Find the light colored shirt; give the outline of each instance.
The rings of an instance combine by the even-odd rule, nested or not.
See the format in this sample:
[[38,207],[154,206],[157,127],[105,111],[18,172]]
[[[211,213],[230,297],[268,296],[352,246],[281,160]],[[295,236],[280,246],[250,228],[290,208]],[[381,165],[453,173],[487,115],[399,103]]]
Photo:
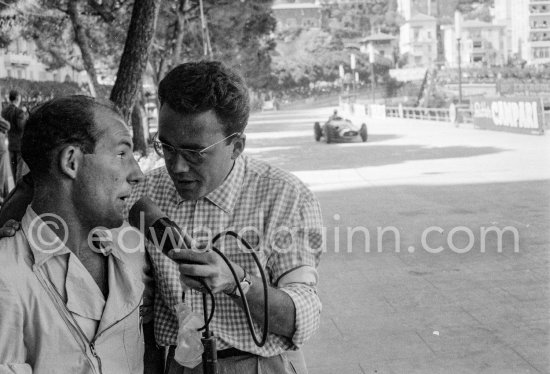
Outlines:
[[13,237],[0,239],[0,359],[0,372],[69,373],[143,373],[143,356],[144,348],[141,327],[140,307],[144,289],[142,275],[145,264],[144,253],[138,251],[140,243],[140,234],[128,226],[110,232],[110,241],[102,241],[103,252],[108,258],[107,273],[109,288],[107,301],[90,274],[75,254],[66,247],[60,238],[55,235],[41,217],[29,207],[22,221],[22,229]]
[[[216,294],[216,311],[210,327],[217,339],[217,349],[232,347],[266,357],[277,355],[284,351],[296,349],[312,336],[319,326],[321,306],[317,293],[317,266],[323,249],[321,212],[318,202],[308,188],[294,176],[260,161],[242,155],[237,158],[232,170],[222,185],[204,197],[194,201],[185,201],[179,195],[164,166],[146,174],[145,180],[134,187],[128,206],[144,195],[148,195],[166,215],[199,242],[210,242],[215,234],[227,230],[232,230],[238,233],[254,247],[267,276],[270,285],[278,288],[290,296],[295,306],[295,333],[291,339],[271,333],[262,349],[255,345],[250,335],[243,310],[224,293]],[[155,306],[155,334],[158,345],[177,345],[178,324],[173,308],[181,301],[183,292],[177,265],[147,241],[147,249],[152,261],[157,283]],[[248,273],[259,277],[260,273],[251,255],[233,238],[228,236],[213,244],[232,261],[245,268]],[[203,316],[202,293],[192,290],[185,294],[185,301],[190,304],[193,310]],[[262,328],[254,323],[258,336]]]

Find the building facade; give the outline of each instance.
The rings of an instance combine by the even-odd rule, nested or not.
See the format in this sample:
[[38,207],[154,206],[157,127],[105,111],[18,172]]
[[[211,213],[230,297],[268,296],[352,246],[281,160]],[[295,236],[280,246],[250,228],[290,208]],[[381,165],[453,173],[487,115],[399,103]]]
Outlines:
[[419,67],[428,68],[433,66],[437,59],[437,48],[436,25],[436,21],[435,17],[419,13],[406,20],[404,24],[400,27],[400,35],[399,46],[401,55],[408,54],[409,56],[407,67]]
[[375,55],[378,57],[389,61],[392,67],[396,64],[395,57],[397,50],[397,38],[391,35],[379,32],[364,38],[360,40],[361,51],[367,51],[369,43],[373,47]]
[[36,54],[36,47],[34,43],[27,41],[22,38],[18,38],[11,42],[7,48],[0,49],[0,78],[14,78],[35,81],[75,82],[79,84],[87,84],[89,80],[85,71],[80,72],[70,67],[64,67],[54,70],[48,70],[46,66],[37,59]]
[[531,0],[529,4],[529,32],[527,58],[529,64],[537,65],[550,63],[550,0]]
[[303,1],[291,2],[279,1],[275,1],[272,7],[274,17],[277,21],[277,29],[280,30],[291,28],[321,28],[323,21],[323,17],[322,6],[316,1],[311,1],[307,2]]
[[495,22],[505,26],[507,30],[506,33],[508,49],[507,54],[509,58],[518,58],[525,61],[530,65],[540,65],[550,63],[550,0],[495,0]]
[[456,35],[456,29],[455,25],[448,25],[442,26],[446,64],[450,67],[458,67],[458,39],[460,36],[460,54],[462,66],[479,67],[502,66],[506,64],[507,60],[507,49],[508,51],[506,29],[504,25],[493,24],[476,20],[467,20],[461,22],[460,35]]

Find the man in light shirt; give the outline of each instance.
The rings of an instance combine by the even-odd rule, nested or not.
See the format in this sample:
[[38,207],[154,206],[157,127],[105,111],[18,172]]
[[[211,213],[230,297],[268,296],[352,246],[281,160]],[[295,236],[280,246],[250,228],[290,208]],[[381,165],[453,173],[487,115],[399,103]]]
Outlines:
[[143,175],[133,156],[131,134],[123,119],[112,103],[99,101],[85,96],[71,96],[50,100],[34,110],[28,121],[22,141],[22,154],[31,171],[34,183],[34,196],[21,221],[21,229],[12,236],[0,240],[0,373],[143,373],[143,342],[141,309],[144,287],[142,278],[145,262],[144,253],[139,251],[139,234],[129,228],[118,229],[123,223],[123,208],[133,185],[143,179]]

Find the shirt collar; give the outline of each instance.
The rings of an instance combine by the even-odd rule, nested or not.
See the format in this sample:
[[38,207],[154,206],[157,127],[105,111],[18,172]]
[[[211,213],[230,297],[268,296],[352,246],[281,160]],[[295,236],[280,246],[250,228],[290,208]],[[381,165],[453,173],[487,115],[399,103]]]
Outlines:
[[[244,176],[245,163],[244,156],[240,155],[236,160],[230,172],[222,184],[202,198],[209,201],[213,204],[227,213],[230,213],[233,209],[241,189]],[[178,205],[185,201],[178,193],[173,182],[170,179],[171,188],[173,188],[173,201]]]
[[233,209],[242,186],[244,175],[244,161],[243,156],[238,156],[232,169],[227,177],[222,184],[205,196],[206,199],[227,213],[230,213]]
[[43,218],[49,218],[49,222],[55,222],[59,225],[59,217],[53,214],[44,215],[38,216],[34,210],[29,205],[22,219],[22,229],[29,243],[30,248],[35,260],[35,265],[40,266],[53,257],[66,254],[71,252],[54,232],[50,228]]
[[[22,229],[28,241],[37,266],[41,266],[50,259],[56,256],[73,253],[66,247],[64,242],[53,232],[48,224],[61,224],[62,218],[52,213],[48,213],[38,216],[29,204],[22,220]],[[122,260],[119,254],[114,250],[114,244],[112,240],[112,232],[110,236],[107,232],[97,231],[93,234],[101,238],[100,244],[102,253],[106,256],[113,254],[117,259]],[[48,223],[43,220],[46,219]]]

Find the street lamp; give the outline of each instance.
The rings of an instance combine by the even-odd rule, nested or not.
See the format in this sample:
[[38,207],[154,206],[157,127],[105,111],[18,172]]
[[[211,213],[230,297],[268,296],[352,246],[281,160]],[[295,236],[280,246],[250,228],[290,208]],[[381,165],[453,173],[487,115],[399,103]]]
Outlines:
[[375,101],[375,86],[374,67],[374,63],[375,59],[374,54],[374,48],[372,42],[368,44],[369,63],[370,65],[371,85],[371,90],[373,105]]

